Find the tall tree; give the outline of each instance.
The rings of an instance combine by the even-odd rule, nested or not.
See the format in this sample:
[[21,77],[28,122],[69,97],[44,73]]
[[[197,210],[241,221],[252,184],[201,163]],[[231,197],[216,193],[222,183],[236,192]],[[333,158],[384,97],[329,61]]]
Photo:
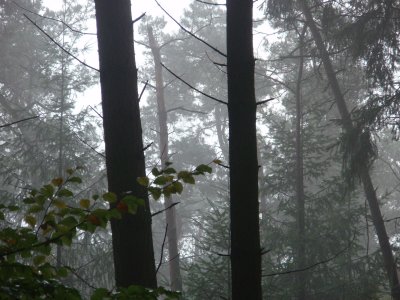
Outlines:
[[256,104],[254,84],[254,70],[255,62],[253,53],[252,18],[253,0],[227,0],[227,60],[228,84],[229,145],[230,189],[231,245],[232,285],[232,299],[237,300],[252,299],[256,300],[262,298],[261,283],[261,256],[259,228],[258,176],[256,125]]
[[342,125],[350,139],[356,139],[360,143],[364,142],[363,145],[352,145],[359,149],[364,148],[356,159],[360,160],[354,171],[360,177],[370,209],[373,223],[377,234],[383,258],[385,268],[392,291],[393,298],[397,300],[400,299],[400,288],[396,265],[386,229],[373,183],[369,171],[370,164],[368,154],[368,142],[365,143],[365,139],[369,140],[369,132],[363,131],[353,126],[350,114],[345,100],[339,84],[326,47],[323,40],[320,32],[315,22],[308,4],[305,0],[300,0],[299,3],[308,25],[315,41],[318,51],[321,56],[325,71],[330,83],[342,121]]
[[[168,167],[169,151],[169,140],[167,120],[167,114],[165,102],[164,88],[164,84],[161,61],[161,47],[155,37],[151,25],[147,25],[147,30],[149,45],[154,59],[154,63],[156,87],[157,111],[159,123],[159,145],[160,157],[162,168]],[[173,205],[173,200],[171,196],[165,196],[164,199],[166,223],[168,227],[167,228],[169,262],[170,282],[170,286],[173,291],[182,291],[182,282],[180,270],[180,261],[178,245],[178,241],[176,215],[176,211]]]
[[137,74],[134,54],[133,33],[133,25],[130,0],[123,0],[116,2],[111,2],[107,0],[95,0],[100,69],[100,81],[101,85],[107,174],[109,191],[115,193],[119,199],[128,193],[144,200],[145,205],[139,208],[135,215],[127,214],[120,220],[112,220],[111,226],[113,238],[113,250],[116,282],[117,286],[124,287],[134,284],[152,288],[157,286],[153,249],[150,208],[146,190],[137,183],[137,178],[145,175],[145,165],[137,86]]

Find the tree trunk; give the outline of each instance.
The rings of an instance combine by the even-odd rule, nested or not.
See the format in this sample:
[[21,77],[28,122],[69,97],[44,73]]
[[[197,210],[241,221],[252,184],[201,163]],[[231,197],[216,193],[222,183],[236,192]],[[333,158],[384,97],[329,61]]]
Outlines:
[[[302,98],[301,87],[303,75],[303,71],[304,57],[303,59],[304,45],[303,41],[306,28],[305,26],[301,36],[300,34],[299,49],[299,63],[298,76],[296,86],[296,137],[295,141],[296,155],[296,197],[297,227],[298,232],[297,239],[297,250],[296,248],[297,269],[303,269],[305,266],[305,210],[304,176],[303,159],[303,147],[302,136],[303,132],[302,119]],[[306,300],[306,272],[298,272],[296,274],[298,287],[297,298],[299,300]]]
[[232,300],[258,300],[262,298],[261,283],[261,265],[259,223],[258,183],[258,172],[256,126],[256,104],[254,86],[254,70],[255,62],[253,54],[252,21],[252,14],[253,0],[227,0],[227,55],[228,89],[229,141],[230,193],[231,241],[232,289]]
[[[369,172],[368,167],[365,165],[358,170],[364,189],[365,193],[370,209],[373,222],[378,238],[384,262],[385,269],[387,274],[390,286],[392,290],[392,297],[396,300],[400,300],[400,288],[396,265],[380,209],[375,189],[372,182]],[[319,52],[329,81],[331,86],[342,121],[344,130],[348,132],[354,130],[350,114],[347,108],[345,100],[337,79],[327,50],[325,46],[320,33],[313,19],[310,9],[305,0],[301,0],[300,3],[308,25],[316,43]]]
[[[169,151],[168,146],[168,138],[167,115],[165,106],[164,85],[162,70],[160,48],[155,38],[151,27],[148,25],[147,30],[149,40],[149,44],[154,60],[156,83],[156,91],[159,126],[159,145],[161,164],[163,168],[166,167],[166,163],[168,160]],[[168,227],[167,237],[168,241],[169,266],[170,280],[170,288],[174,291],[182,291],[182,282],[180,270],[180,260],[178,248],[178,241],[176,219],[176,212],[175,207],[170,207],[173,203],[172,197],[165,196],[164,200],[166,220]]]
[[121,220],[112,220],[111,224],[116,286],[121,287],[126,287],[133,284],[153,288],[157,285],[156,278],[151,226],[151,217],[148,199],[147,191],[137,183],[136,179],[141,176],[145,176],[145,165],[137,86],[137,75],[134,55],[133,40],[133,26],[131,12],[131,4],[129,0],[112,1],[104,0],[95,0],[100,69],[100,78],[102,97],[103,119],[108,185],[109,191],[116,193],[119,200],[126,193],[130,193],[137,197],[145,200],[145,206],[139,209],[135,215],[124,214]]

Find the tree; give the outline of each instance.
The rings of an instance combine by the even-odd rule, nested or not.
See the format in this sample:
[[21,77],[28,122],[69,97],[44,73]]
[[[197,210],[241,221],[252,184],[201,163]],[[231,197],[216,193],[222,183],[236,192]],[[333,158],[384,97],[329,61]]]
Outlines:
[[[159,121],[159,147],[161,164],[162,168],[168,168],[169,152],[169,141],[167,121],[167,114],[165,102],[164,88],[164,84],[160,53],[161,47],[155,37],[151,25],[147,25],[147,30],[149,45],[153,55],[154,61],[156,87],[157,105],[157,113]],[[178,242],[176,218],[176,214],[175,207],[173,206],[173,200],[171,196],[166,196],[164,200],[167,229],[169,262],[170,278],[170,286],[173,291],[182,291],[182,282],[180,270],[180,262],[178,246]]]
[[229,141],[230,194],[231,242],[232,292],[232,299],[236,300],[253,299],[262,299],[261,284],[261,254],[259,230],[258,176],[256,125],[256,103],[254,85],[254,70],[255,62],[253,54],[252,19],[253,0],[227,0],[227,55],[228,89]]
[[102,94],[103,121],[106,155],[107,176],[109,191],[115,193],[119,199],[127,193],[144,200],[144,207],[139,208],[136,215],[124,215],[121,220],[113,220],[111,223],[116,281],[117,286],[124,287],[135,284],[153,288],[157,286],[151,228],[151,218],[147,192],[144,187],[138,184],[137,178],[145,176],[145,168],[137,86],[137,75],[134,55],[133,36],[133,27],[130,1],[126,0],[115,2],[104,0],[95,0],[100,69],[100,79]]

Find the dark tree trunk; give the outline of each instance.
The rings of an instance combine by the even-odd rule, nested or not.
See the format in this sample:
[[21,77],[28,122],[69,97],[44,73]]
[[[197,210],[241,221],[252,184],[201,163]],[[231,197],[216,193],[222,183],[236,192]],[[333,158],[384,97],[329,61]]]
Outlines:
[[[162,70],[160,48],[155,38],[151,27],[149,26],[147,30],[149,41],[149,45],[154,59],[156,83],[156,91],[159,126],[159,142],[160,156],[162,167],[166,167],[166,163],[168,160],[169,151],[168,146],[168,138],[167,115],[165,104],[164,85]],[[182,291],[182,282],[180,270],[180,260],[178,246],[178,241],[176,219],[176,212],[175,207],[170,207],[173,203],[172,197],[165,196],[164,200],[166,220],[168,230],[167,234],[168,244],[169,264],[170,282],[171,291]]]
[[[296,252],[297,266],[298,269],[303,269],[305,266],[305,205],[304,180],[303,155],[303,146],[302,137],[303,133],[302,122],[302,96],[301,87],[303,75],[303,66],[304,62],[303,53],[304,45],[303,41],[305,28],[300,36],[299,49],[299,63],[298,76],[296,86],[296,137],[295,141],[296,155],[296,203],[298,235]],[[297,300],[306,300],[306,272],[298,272],[296,276],[298,287]]]
[[253,0],[227,0],[227,55],[228,89],[229,141],[230,191],[231,243],[232,289],[232,300],[262,299],[261,282],[261,265],[259,223],[258,180],[258,172],[256,126],[256,104],[254,86],[254,68],[255,62],[253,54],[252,21],[252,14]]
[[[378,238],[382,255],[384,261],[384,265],[392,291],[393,299],[400,300],[400,288],[396,265],[380,209],[378,200],[376,195],[376,191],[373,185],[369,172],[368,167],[365,165],[358,170],[369,206],[373,222]],[[320,33],[313,19],[310,9],[305,0],[301,0],[300,3],[308,25],[316,43],[319,52],[329,81],[331,86],[342,121],[344,130],[350,132],[354,130],[350,114],[347,108],[345,100],[337,79],[327,50],[325,46]]]
[[156,278],[151,226],[151,218],[147,193],[136,181],[137,177],[145,176],[145,166],[137,87],[137,75],[134,55],[133,40],[133,28],[131,12],[131,4],[129,0],[112,1],[106,0],[95,0],[100,69],[100,77],[102,97],[104,135],[105,141],[107,175],[109,191],[116,193],[119,199],[127,192],[145,200],[145,207],[141,208],[135,215],[125,214],[121,220],[112,220],[111,224],[116,283],[117,287],[124,287],[134,284],[152,288],[157,287]]

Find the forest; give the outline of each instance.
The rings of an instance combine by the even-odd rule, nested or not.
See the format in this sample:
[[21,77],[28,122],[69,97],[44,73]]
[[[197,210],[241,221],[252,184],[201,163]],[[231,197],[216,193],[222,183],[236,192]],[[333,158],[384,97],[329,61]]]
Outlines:
[[400,0],[188,0],[181,13],[170,9],[172,1],[151,0],[154,9],[143,12],[138,7],[140,0],[57,0],[60,4],[55,9],[53,0],[0,0],[0,299],[101,299],[259,300],[263,299],[286,300],[400,300],[400,156],[400,83],[397,70],[400,66]]

